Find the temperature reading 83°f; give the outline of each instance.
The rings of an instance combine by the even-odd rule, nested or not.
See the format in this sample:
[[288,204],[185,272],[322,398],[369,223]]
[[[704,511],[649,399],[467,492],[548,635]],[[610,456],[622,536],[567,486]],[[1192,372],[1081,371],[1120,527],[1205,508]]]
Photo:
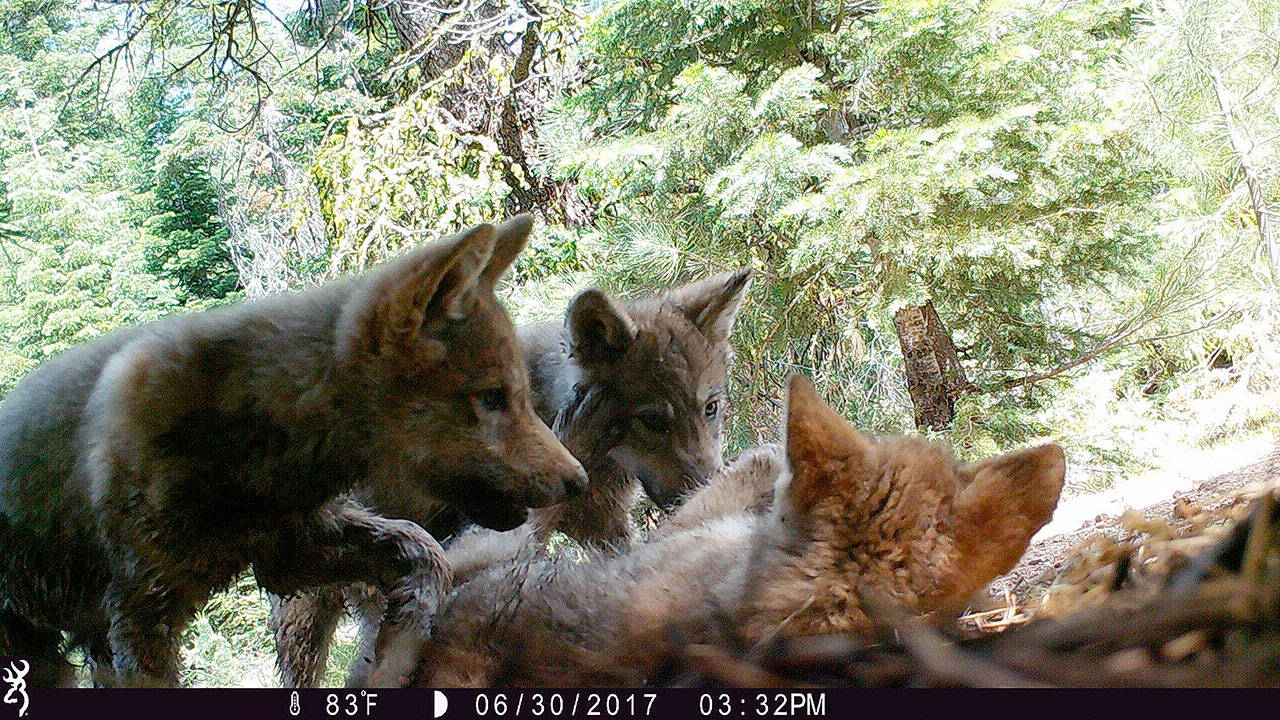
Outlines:
[[327,716],[334,717],[371,717],[373,709],[376,705],[377,693],[361,690],[357,692],[337,693],[330,693],[326,695],[325,711]]

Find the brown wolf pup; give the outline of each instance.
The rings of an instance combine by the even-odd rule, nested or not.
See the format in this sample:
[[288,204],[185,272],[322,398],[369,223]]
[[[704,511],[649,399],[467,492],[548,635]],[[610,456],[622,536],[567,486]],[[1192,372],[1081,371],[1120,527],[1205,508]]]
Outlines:
[[[633,532],[629,512],[639,485],[658,505],[669,509],[683,494],[705,482],[722,464],[721,438],[732,326],[748,289],[751,271],[746,267],[676,288],[652,298],[624,303],[592,288],[574,298],[563,322],[520,327],[519,336],[530,374],[535,409],[587,469],[590,479],[586,494],[534,513],[529,523],[512,533],[471,532],[456,555],[468,577],[480,567],[509,558],[533,535],[544,541],[555,529],[598,549],[618,550],[630,542]],[[383,606],[380,594],[363,587],[334,588],[300,594],[273,607],[278,662],[285,687],[313,687],[323,676],[330,638],[345,608],[358,617],[360,641],[347,684],[361,684],[369,671]],[[441,538],[460,530],[462,518],[430,497],[371,487],[358,497],[381,514],[414,520]]]
[[757,643],[776,636],[855,632],[870,629],[855,589],[865,582],[917,613],[955,609],[973,593],[1016,563],[1034,532],[1049,520],[1063,484],[1064,457],[1057,445],[1040,446],[969,465],[958,465],[944,448],[913,438],[875,439],[862,435],[826,406],[805,379],[792,378],[786,428],[786,465],[767,513],[733,512],[734,506],[754,506],[771,475],[770,461],[754,454],[733,465],[701,492],[715,495],[708,503],[690,499],[686,529],[659,536],[624,555],[580,563],[549,558],[494,566],[456,590],[437,615],[414,682],[423,685],[633,685],[658,680],[688,642]]
[[[496,228],[485,224],[406,254],[364,275],[307,290],[126,329],[67,352],[32,372],[0,406],[0,654],[30,658],[34,683],[51,684],[74,679],[62,652],[62,631],[94,659],[96,682],[166,686],[178,682],[178,633],[214,591],[251,565],[261,586],[280,595],[325,583],[363,581],[380,587],[390,599],[384,626],[413,632],[425,629],[452,576],[438,542],[412,522],[387,519],[334,497],[359,485],[431,492],[490,524],[512,526],[524,520],[524,507],[554,503],[585,490],[585,471],[533,412],[526,372],[510,320],[493,295],[493,285],[525,244],[527,217]],[[387,651],[383,656],[412,667],[413,658]]]

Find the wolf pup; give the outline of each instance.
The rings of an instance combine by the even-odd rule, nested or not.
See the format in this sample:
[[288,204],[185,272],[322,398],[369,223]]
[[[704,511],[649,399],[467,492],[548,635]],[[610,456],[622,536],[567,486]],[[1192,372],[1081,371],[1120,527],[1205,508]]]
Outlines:
[[661,509],[670,510],[690,491],[702,485],[721,467],[726,378],[732,353],[728,340],[749,286],[752,270],[742,267],[649,298],[624,304],[595,289],[586,290],[572,302],[564,323],[522,328],[521,336],[538,412],[587,469],[591,483],[583,496],[534,512],[532,519],[544,537],[556,529],[587,545],[615,550],[627,547],[634,533],[629,514],[638,486]]
[[[508,559],[535,534],[543,541],[556,529],[589,546],[616,551],[628,545],[634,532],[629,512],[639,485],[660,507],[671,508],[683,494],[704,483],[722,464],[721,439],[732,326],[748,290],[752,270],[743,268],[667,291],[656,297],[623,304],[597,289],[588,289],[573,299],[563,322],[521,327],[519,333],[532,384],[535,409],[586,468],[591,479],[584,495],[534,513],[529,523],[513,533],[471,532],[448,557],[464,560],[467,577],[485,565]],[[325,669],[329,641],[345,609],[358,618],[360,640],[347,684],[360,684],[369,672],[384,602],[379,594],[363,587],[331,588],[300,594],[275,604],[272,615],[282,682],[287,687],[316,687]],[[371,488],[360,493],[359,499],[385,515],[412,519],[442,538],[460,530],[463,518],[429,497],[401,492],[394,488]]]
[[1035,531],[1050,519],[1063,485],[1064,457],[1057,445],[1035,447],[974,464],[958,465],[944,448],[911,438],[877,440],[859,433],[823,403],[806,379],[792,378],[786,426],[786,471],[778,477],[775,498],[767,513],[733,512],[733,506],[753,507],[782,464],[756,454],[730,466],[701,492],[716,495],[706,503],[694,497],[685,506],[706,519],[653,539],[627,554],[575,564],[560,557],[495,565],[456,590],[437,615],[414,682],[425,686],[566,685],[632,686],[660,680],[688,643],[757,643],[778,636],[857,632],[871,629],[856,590],[864,582],[918,613],[958,609],[969,596],[1015,564]]
[[36,684],[70,682],[73,670],[62,655],[62,631],[94,660],[97,683],[171,686],[179,680],[179,632],[212,593],[250,565],[263,588],[282,595],[326,583],[360,581],[379,586],[390,600],[384,626],[414,632],[423,630],[452,577],[439,544],[413,522],[386,519],[334,496],[360,485],[430,492],[495,525],[514,526],[526,516],[521,508],[558,502],[585,489],[585,471],[534,413],[514,327],[492,293],[494,284],[525,244],[530,221],[522,217],[497,228],[487,224],[423,247],[367,273],[296,294],[272,297],[119,331],[68,352],[32,372],[0,406],[0,654],[29,658]]

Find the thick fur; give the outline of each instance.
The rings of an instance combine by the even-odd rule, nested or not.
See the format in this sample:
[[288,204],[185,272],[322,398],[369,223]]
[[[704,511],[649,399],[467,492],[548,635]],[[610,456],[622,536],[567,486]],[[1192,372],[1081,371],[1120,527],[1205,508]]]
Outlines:
[[721,437],[726,405],[726,381],[731,354],[729,335],[748,288],[752,272],[745,267],[671,290],[654,298],[623,304],[596,290],[587,290],[572,303],[563,326],[543,325],[521,332],[538,411],[587,469],[592,481],[583,496],[534,513],[534,521],[544,537],[555,529],[596,548],[624,549],[634,535],[628,516],[638,485],[661,508],[671,510],[687,492],[704,484],[723,463]]
[[865,583],[916,613],[952,610],[1018,560],[1034,532],[1050,519],[1061,489],[1065,467],[1062,451],[1054,444],[1028,449],[972,465],[958,465],[946,449],[912,438],[872,439],[857,432],[823,403],[806,380],[796,378],[790,388],[785,465],[767,449],[752,453],[731,465],[671,518],[679,523],[626,554],[579,563],[561,559],[523,558],[490,568],[457,589],[436,617],[433,635],[424,649],[416,683],[424,686],[571,685],[629,686],[658,681],[688,643],[762,643],[776,636],[869,631],[856,589]]
[[[525,507],[555,503],[585,489],[585,472],[534,413],[513,327],[491,287],[524,244],[524,234],[483,225],[407,254],[359,278],[116,332],[59,356],[34,371],[4,400],[0,415],[0,654],[32,658],[34,682],[49,684],[70,680],[59,632],[87,650],[102,684],[171,685],[178,681],[178,633],[212,593],[251,565],[261,586],[280,595],[327,583],[361,581],[380,587],[389,601],[383,628],[422,632],[452,577],[439,544],[415,523],[381,517],[338,495],[361,485],[437,496],[492,524],[514,526],[525,518]],[[387,653],[390,662],[412,667],[412,654]]]
[[[704,483],[722,464],[721,438],[732,325],[749,288],[750,269],[739,269],[671,290],[653,298],[623,304],[595,288],[582,292],[571,304],[563,322],[523,327],[518,333],[530,376],[535,410],[587,469],[590,479],[586,494],[534,513],[527,525],[508,533],[472,530],[464,534],[452,563],[461,563],[464,578],[495,562],[506,560],[533,538],[541,542],[558,530],[595,549],[617,551],[629,545],[634,533],[629,511],[640,487],[660,506],[670,509],[681,496]],[[330,597],[281,604],[273,614],[282,684],[291,687],[315,687],[323,674],[329,635],[344,609],[366,608],[358,617],[362,651],[373,647],[367,638],[378,629],[378,608],[367,588],[331,588],[318,591]],[[460,530],[465,518],[429,498],[383,489],[369,489],[359,498],[386,515],[413,519],[441,538]],[[358,651],[347,684],[360,684],[367,678],[374,657]]]

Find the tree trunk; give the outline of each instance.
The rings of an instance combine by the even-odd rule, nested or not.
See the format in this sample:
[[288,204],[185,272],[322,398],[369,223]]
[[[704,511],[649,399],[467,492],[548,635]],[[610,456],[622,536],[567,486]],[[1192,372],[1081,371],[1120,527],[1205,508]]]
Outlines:
[[[525,137],[528,131],[521,117],[518,90],[528,79],[539,40],[540,21],[535,20],[528,25],[521,40],[521,50],[514,63],[511,75],[512,90],[503,100],[496,139],[498,147],[512,162],[513,167],[507,168],[505,180],[513,190],[508,198],[508,210],[513,214],[546,208],[550,203],[550,192],[543,179],[536,176],[532,173],[524,145]],[[521,177],[517,177],[515,168],[519,168]]]
[[455,13],[437,13],[428,5],[416,3],[411,0],[394,0],[385,5],[388,18],[395,31],[405,57],[421,69],[422,75],[419,82],[424,84],[437,79],[460,62],[466,50],[466,43],[451,39],[443,27],[454,19]]
[[943,323],[929,300],[924,305],[905,307],[895,313],[894,320],[905,362],[908,388],[912,399],[915,423],[918,429],[946,430],[954,418],[955,402],[970,386],[960,362],[948,328]]
[[[594,220],[590,207],[576,192],[571,182],[554,180],[534,172],[528,150],[536,140],[536,124],[543,107],[535,89],[528,84],[538,82],[533,65],[541,50],[542,9],[536,1],[521,0],[521,5],[530,21],[521,34],[519,54],[513,59],[509,89],[495,106],[493,92],[496,87],[464,77],[459,85],[445,92],[441,102],[468,131],[491,137],[510,164],[504,171],[504,179],[511,188],[504,210],[512,214],[536,210],[546,218],[557,219],[567,226],[587,226]],[[466,34],[464,22],[475,18],[463,13],[474,13],[489,6],[470,7],[463,3],[460,11],[442,12],[415,0],[389,0],[386,11],[400,43],[405,63],[417,65],[422,70],[421,85],[437,80],[456,69],[463,61],[469,44],[460,37]],[[480,41],[481,52],[494,56],[509,52],[502,32],[515,32],[514,26],[488,31]]]

